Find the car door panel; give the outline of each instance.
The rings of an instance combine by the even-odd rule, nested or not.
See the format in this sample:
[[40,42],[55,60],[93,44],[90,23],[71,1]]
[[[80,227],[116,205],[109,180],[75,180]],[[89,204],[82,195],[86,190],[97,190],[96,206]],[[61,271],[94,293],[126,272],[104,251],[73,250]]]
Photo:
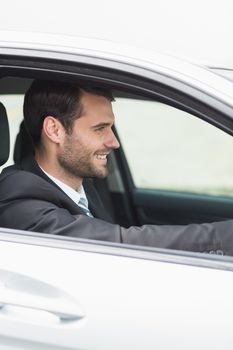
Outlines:
[[218,197],[203,195],[202,196],[193,194],[171,192],[141,189],[136,189],[132,191],[132,200],[137,216],[138,221],[141,225],[149,223],[156,224],[181,224],[198,223],[219,221],[233,218],[233,200],[230,198]]
[[[42,237],[30,237],[19,234],[14,235],[9,233],[0,234],[1,263],[0,288],[18,288],[18,302],[22,301],[20,295],[28,295],[29,300],[33,293],[39,293],[45,301],[50,290],[50,300],[52,305],[54,297],[59,302],[59,296],[68,294],[74,304],[81,306],[84,311],[83,318],[63,321],[58,317],[43,310],[34,310],[10,304],[0,308],[0,343],[12,349],[90,349],[143,349],[153,349],[158,348],[173,349],[174,341],[179,345],[179,349],[187,349],[194,330],[199,336],[192,341],[193,349],[204,343],[209,345],[205,348],[217,349],[219,344],[224,344],[224,349],[231,349],[232,334],[230,325],[233,320],[233,305],[232,300],[233,286],[232,271],[224,271],[224,258],[216,257],[212,262],[191,253],[187,256],[180,254],[150,249],[136,250],[125,246],[121,247],[109,244],[101,245],[90,243],[51,239]],[[216,317],[216,309],[213,305],[222,305],[219,311],[225,318]],[[204,268],[205,264],[212,266],[212,269]],[[230,269],[231,259],[227,262]],[[205,326],[211,323],[211,328]],[[59,291],[56,296],[55,290]],[[200,331],[205,328],[205,332]]]

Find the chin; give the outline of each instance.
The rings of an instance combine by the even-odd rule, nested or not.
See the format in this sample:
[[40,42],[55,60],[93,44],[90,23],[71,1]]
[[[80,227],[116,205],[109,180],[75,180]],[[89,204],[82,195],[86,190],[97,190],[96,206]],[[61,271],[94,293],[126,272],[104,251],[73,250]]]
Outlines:
[[96,171],[96,176],[94,177],[101,178],[105,178],[108,174],[108,170],[109,169],[106,168],[102,169],[100,171],[100,169]]

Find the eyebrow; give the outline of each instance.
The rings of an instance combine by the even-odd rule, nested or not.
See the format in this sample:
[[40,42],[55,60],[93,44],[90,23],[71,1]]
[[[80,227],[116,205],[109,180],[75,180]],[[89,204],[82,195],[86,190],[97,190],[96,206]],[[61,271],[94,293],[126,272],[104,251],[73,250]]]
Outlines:
[[92,126],[93,129],[100,127],[104,127],[112,125],[112,123],[108,122],[110,123],[99,123]]

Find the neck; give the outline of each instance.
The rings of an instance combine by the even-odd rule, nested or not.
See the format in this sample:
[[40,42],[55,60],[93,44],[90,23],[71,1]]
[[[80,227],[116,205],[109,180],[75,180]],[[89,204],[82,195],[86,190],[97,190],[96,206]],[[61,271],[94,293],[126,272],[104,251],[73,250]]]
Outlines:
[[51,161],[51,160],[46,158],[46,159],[39,154],[35,152],[35,159],[39,166],[46,172],[50,175],[59,180],[65,184],[76,190],[80,189],[83,179],[75,176],[69,173],[64,169],[55,161]]

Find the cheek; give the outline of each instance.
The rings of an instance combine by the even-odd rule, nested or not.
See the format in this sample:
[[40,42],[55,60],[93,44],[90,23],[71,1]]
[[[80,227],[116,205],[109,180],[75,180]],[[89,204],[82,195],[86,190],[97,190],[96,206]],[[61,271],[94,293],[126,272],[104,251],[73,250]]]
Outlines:
[[90,130],[82,130],[82,128],[75,128],[73,131],[72,135],[69,136],[70,141],[72,144],[73,150],[87,156],[92,155],[97,151],[103,148],[104,139],[105,137],[104,133],[99,133],[89,129]]
[[95,149],[93,145],[93,139],[92,139],[88,137],[79,137],[75,136],[77,137],[73,137],[71,142],[72,152],[78,154],[76,155],[80,157],[84,157],[91,156],[95,151]]
[[76,140],[82,145],[82,146],[88,148],[86,149],[92,150],[94,151],[100,149],[102,145],[104,140],[104,136],[97,133],[92,133],[94,132],[85,134],[85,137],[83,137],[83,135]]

